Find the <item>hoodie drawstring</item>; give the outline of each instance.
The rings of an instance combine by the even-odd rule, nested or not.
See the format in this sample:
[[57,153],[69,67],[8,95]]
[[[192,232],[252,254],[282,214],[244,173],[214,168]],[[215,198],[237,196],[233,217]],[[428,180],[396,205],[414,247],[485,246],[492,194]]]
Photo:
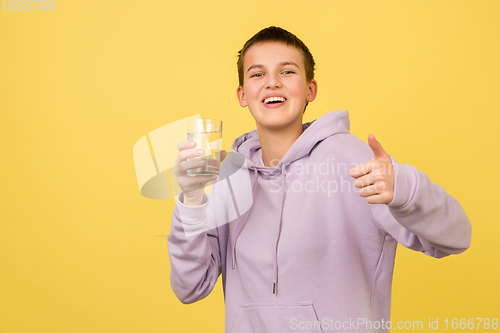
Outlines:
[[285,193],[285,166],[283,163],[281,170],[280,181],[281,179],[281,196],[279,214],[279,221],[276,234],[275,247],[273,253],[273,279],[274,277],[273,286],[273,294],[276,294],[277,289],[278,269],[277,255],[278,249],[278,244],[281,232],[282,223],[283,217],[283,209]]
[[[273,282],[272,293],[276,295],[277,289],[278,267],[277,258],[278,244],[281,232],[282,223],[283,217],[283,209],[285,194],[285,165],[283,164],[281,168],[281,173],[280,177],[281,185],[281,196],[279,214],[279,222],[277,228],[274,246],[273,253]],[[235,269],[236,247],[236,243],[240,233],[249,216],[249,211],[247,211],[244,219],[237,229],[236,234],[233,241],[232,254],[232,268]],[[252,195],[254,195],[256,190],[256,185],[258,181],[258,170],[254,168],[254,178],[252,186]]]

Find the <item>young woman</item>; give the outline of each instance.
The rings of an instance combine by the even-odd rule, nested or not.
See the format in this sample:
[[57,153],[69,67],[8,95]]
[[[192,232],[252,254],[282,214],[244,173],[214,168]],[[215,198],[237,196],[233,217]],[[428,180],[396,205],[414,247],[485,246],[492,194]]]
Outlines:
[[221,168],[221,177],[215,181],[209,196],[204,195],[203,186],[212,179],[206,176],[188,177],[185,170],[199,166],[197,160],[187,160],[201,155],[191,141],[180,141],[176,175],[182,191],[175,206],[168,243],[171,266],[171,286],[182,303],[192,303],[204,298],[211,292],[218,278],[222,273],[226,310],[226,332],[286,332],[298,329],[302,332],[319,332],[334,329],[340,331],[383,332],[389,329],[392,276],[397,243],[437,258],[462,252],[470,246],[471,226],[460,204],[441,187],[432,183],[424,173],[409,165],[398,164],[371,135],[368,145],[349,133],[349,119],[347,110],[330,112],[312,122],[302,124],[302,116],[308,103],[315,99],[318,87],[314,74],[314,61],[307,47],[294,35],[280,28],[270,27],[259,32],[247,42],[241,51],[238,64],[240,83],[237,94],[240,105],[248,108],[256,122],[256,130],[243,134],[233,142],[231,154]]

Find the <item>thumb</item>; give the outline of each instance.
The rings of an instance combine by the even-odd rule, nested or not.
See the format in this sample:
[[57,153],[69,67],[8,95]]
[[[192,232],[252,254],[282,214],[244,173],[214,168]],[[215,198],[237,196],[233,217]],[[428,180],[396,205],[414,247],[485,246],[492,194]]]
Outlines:
[[374,135],[369,135],[368,139],[368,143],[374,154],[374,159],[380,158],[384,157],[388,155],[385,151],[380,143],[376,140]]
[[227,154],[228,153],[224,150],[221,150],[220,155],[220,162],[221,162],[226,158]]

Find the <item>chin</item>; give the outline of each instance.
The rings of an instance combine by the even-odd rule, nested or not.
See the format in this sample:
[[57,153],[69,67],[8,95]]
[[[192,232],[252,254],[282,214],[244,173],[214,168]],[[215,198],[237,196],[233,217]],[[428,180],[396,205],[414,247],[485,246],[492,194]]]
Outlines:
[[293,124],[294,123],[294,119],[290,119],[290,118],[285,119],[284,117],[279,117],[281,118],[274,118],[268,119],[270,118],[262,119],[256,119],[256,122],[262,127],[264,127],[271,130],[277,130],[285,128]]
[[267,108],[259,106],[255,109],[258,111],[249,111],[258,124],[264,127],[269,128],[277,129],[285,127],[295,122],[296,122],[298,118],[302,125],[302,121],[303,111],[291,111],[289,107],[287,108]]

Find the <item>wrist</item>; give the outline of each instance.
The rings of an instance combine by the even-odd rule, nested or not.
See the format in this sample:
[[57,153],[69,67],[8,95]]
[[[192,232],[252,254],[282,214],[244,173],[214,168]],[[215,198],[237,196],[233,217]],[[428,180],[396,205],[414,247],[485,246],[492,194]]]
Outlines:
[[204,195],[204,194],[203,190],[201,193],[193,195],[188,196],[187,197],[185,193],[183,197],[183,204],[189,206],[198,206],[202,204]]

